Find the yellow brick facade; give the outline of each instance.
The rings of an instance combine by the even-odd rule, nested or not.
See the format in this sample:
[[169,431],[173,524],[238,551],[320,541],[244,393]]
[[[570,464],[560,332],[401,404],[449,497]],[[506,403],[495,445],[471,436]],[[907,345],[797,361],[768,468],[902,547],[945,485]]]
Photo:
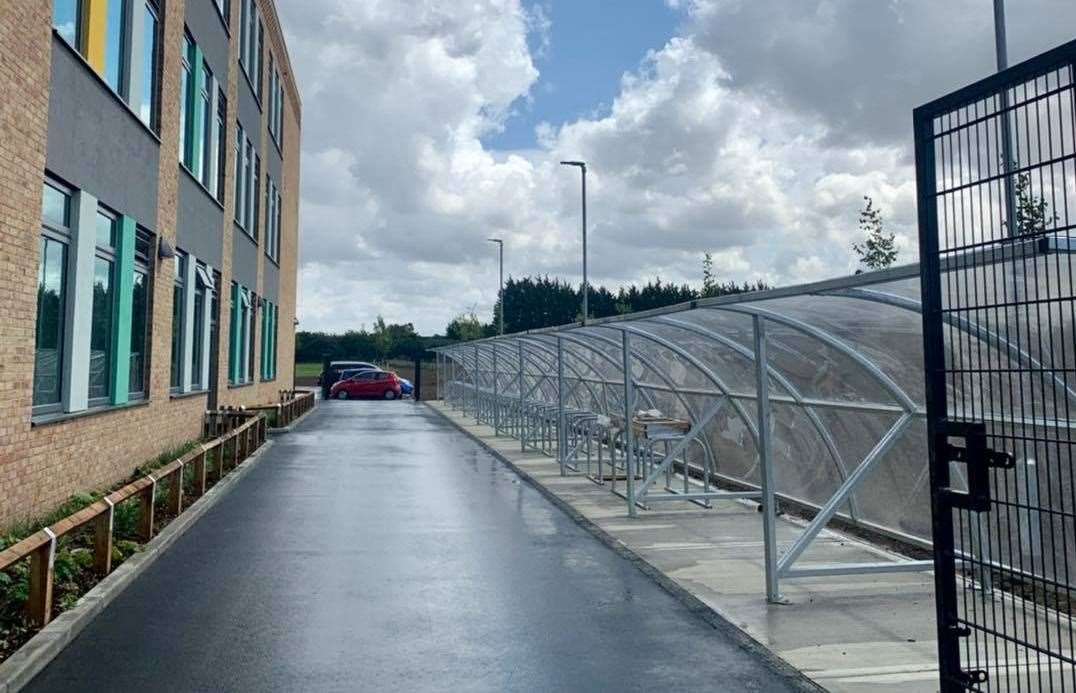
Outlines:
[[[93,410],[46,424],[33,420],[33,386],[42,190],[46,167],[53,32],[51,3],[47,0],[3,0],[0,4],[0,530],[17,521],[45,514],[74,493],[106,487],[128,476],[137,465],[198,436],[208,397],[205,393],[180,397],[170,396],[172,304],[176,260],[156,260],[147,346],[149,362],[148,397],[144,403],[124,408]],[[293,388],[294,325],[298,234],[300,103],[275,11],[270,0],[257,1],[266,23],[265,45],[279,64],[285,87],[285,148],[280,186],[283,202],[279,291],[278,374],[272,382],[260,382],[260,348],[255,349],[254,385],[230,389],[227,384],[230,298],[235,161],[227,156],[220,300],[218,394],[220,405],[245,405],[275,402],[281,389]],[[175,247],[180,169],[178,155],[181,52],[185,23],[184,0],[170,0],[162,5],[162,36],[160,153],[156,226],[160,238]],[[232,30],[227,91],[230,105],[237,103],[236,84],[242,78],[236,59],[239,29]],[[239,25],[239,0],[232,0],[231,26]],[[227,143],[236,141],[236,120],[229,117]],[[267,139],[267,113],[263,108],[260,136]],[[268,262],[259,248],[259,263]],[[260,345],[260,318],[255,344]]]

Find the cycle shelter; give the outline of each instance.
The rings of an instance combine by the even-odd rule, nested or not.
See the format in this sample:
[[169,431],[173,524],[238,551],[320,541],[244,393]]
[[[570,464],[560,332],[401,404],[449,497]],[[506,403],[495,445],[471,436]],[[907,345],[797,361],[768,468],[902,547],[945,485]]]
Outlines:
[[1073,431],[1076,408],[1076,312],[1073,223],[1076,218],[1076,45],[1074,41],[918,108],[915,123],[927,416],[940,670],[943,691],[1076,691],[1076,641],[1072,621],[1076,547]]

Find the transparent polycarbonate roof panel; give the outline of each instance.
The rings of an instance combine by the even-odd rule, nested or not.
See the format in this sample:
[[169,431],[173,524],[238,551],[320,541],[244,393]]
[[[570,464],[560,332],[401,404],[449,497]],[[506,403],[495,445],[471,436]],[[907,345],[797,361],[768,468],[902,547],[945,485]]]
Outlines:
[[[910,268],[877,276],[902,278],[873,282],[870,275],[807,287],[800,295],[784,290],[716,301],[696,310],[674,310],[594,325],[503,338],[504,347],[497,351],[497,390],[519,394],[516,371],[519,343],[524,345],[526,371],[522,381],[532,400],[557,402],[557,340],[562,336],[569,407],[620,415],[623,406],[622,337],[625,327],[632,331],[631,373],[637,387],[637,408],[657,407],[667,414],[695,421],[728,390],[732,395],[702,432],[706,446],[694,445],[687,452],[689,461],[701,465],[711,451],[719,474],[744,483],[759,484],[758,449],[753,430],[756,417],[753,320],[749,313],[758,308],[788,319],[792,325],[766,318],[770,364],[771,429],[777,490],[780,495],[820,506],[871,453],[902,414],[904,404],[878,377],[883,374],[913,401],[910,422],[839,512],[867,525],[927,541],[930,535],[929,480],[923,396],[920,281]],[[960,295],[962,303],[945,313],[946,358],[949,369],[950,416],[986,420],[991,443],[1014,453],[1017,469],[1003,482],[1010,498],[1026,505],[1030,487],[1062,489],[1059,496],[1038,500],[1057,517],[1072,517],[1073,474],[1059,481],[1043,476],[1068,465],[1063,449],[1076,434],[1070,421],[1076,408],[1076,315],[1059,298],[1072,294],[1071,254],[1020,257],[1001,266],[956,267],[943,274],[944,300]],[[1028,512],[997,510],[992,520],[1010,524],[1022,543],[991,548],[995,559],[1018,564],[1034,561],[1076,562],[1075,547],[1043,545],[1031,556]],[[468,387],[476,370],[473,344],[443,350],[457,364],[454,375]],[[492,346],[479,341],[478,379],[484,388],[492,386]],[[954,487],[961,488],[965,469],[956,463],[952,470]],[[1014,302],[1034,300],[1016,310]]]
[[[729,392],[751,394],[755,391],[754,349],[745,347],[730,339],[732,346],[697,331],[709,329],[690,320],[691,313],[685,313],[683,318],[678,314],[667,322],[660,319],[642,322],[646,330],[671,341],[689,353],[713,373]],[[701,380],[700,387],[716,388],[697,366],[692,368]],[[771,394],[789,394],[786,389],[778,386],[775,381],[771,381]]]
[[[631,340],[633,350],[646,357],[656,365],[660,364],[666,375],[677,388],[692,390],[714,390],[719,387],[714,380],[721,382],[721,377],[712,371],[714,365],[701,360],[682,342],[678,343],[671,329],[645,323],[639,326],[639,330],[651,336],[645,337],[640,334],[633,334]],[[654,340],[665,340],[670,345],[664,345]],[[707,374],[707,370],[713,374],[713,378]]]
[[[922,319],[918,312],[868,300],[835,296],[798,296],[759,303],[765,308],[818,328],[850,347],[885,374],[916,403],[924,402],[923,388]],[[879,385],[877,379],[846,357],[836,355],[831,348],[809,348],[808,361],[824,358],[824,368],[834,367],[833,377],[814,382],[834,397],[856,399],[850,396],[851,391],[860,391],[864,400],[894,402],[894,396]],[[783,326],[771,328],[768,324],[767,331],[775,338],[777,334],[788,335],[791,328]],[[803,346],[804,340],[797,337],[796,343]]]

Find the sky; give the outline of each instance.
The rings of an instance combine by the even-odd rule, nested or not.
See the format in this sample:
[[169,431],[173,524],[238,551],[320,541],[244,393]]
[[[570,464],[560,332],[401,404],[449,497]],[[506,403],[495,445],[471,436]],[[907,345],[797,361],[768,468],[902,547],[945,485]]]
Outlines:
[[[340,331],[370,326],[379,314],[388,322],[411,322],[423,334],[439,333],[454,316],[472,311],[489,321],[497,292],[497,255],[487,237],[505,238],[505,274],[515,276],[543,274],[581,281],[579,174],[557,165],[562,158],[587,160],[590,280],[611,287],[653,279],[700,284],[702,255],[711,251],[719,279],[787,285],[847,274],[856,268],[851,248],[864,195],[872,196],[905,261],[916,261],[915,194],[910,115],[914,107],[994,71],[991,0],[276,0],[303,101],[298,315],[301,330]],[[1076,4],[1070,0],[1007,0],[1010,61],[1028,57],[1076,37]]]

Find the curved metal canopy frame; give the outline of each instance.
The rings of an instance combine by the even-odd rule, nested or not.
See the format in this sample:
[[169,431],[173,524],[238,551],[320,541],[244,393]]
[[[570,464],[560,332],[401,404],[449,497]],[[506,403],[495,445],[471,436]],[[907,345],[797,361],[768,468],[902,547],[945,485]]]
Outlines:
[[[814,407],[805,401],[797,387],[792,383],[772,365],[767,363],[767,373],[776,382],[787,390],[789,394],[803,411],[822,440],[829,453],[842,482],[848,479],[848,471],[831,432],[818,415]],[[754,367],[755,361],[755,352],[747,347],[706,327],[669,316],[657,316],[653,318],[644,319],[640,322],[653,322],[685,330],[720,343],[743,358]],[[849,496],[849,509],[853,519],[859,519],[859,509],[855,494]]]
[[[590,341],[597,341],[616,349],[622,349],[622,345],[609,337],[587,331],[560,332],[556,337],[570,341],[592,351],[608,362],[623,376],[623,366],[614,357],[591,344]],[[700,409],[689,401],[667,374],[655,365],[649,356],[635,348],[631,349],[632,356],[664,383],[670,394],[674,396],[696,420],[701,415]],[[633,384],[651,408],[655,408],[656,404],[649,388],[638,379],[632,378]],[[716,459],[709,440],[703,439],[703,444],[706,455],[711,459]]]

